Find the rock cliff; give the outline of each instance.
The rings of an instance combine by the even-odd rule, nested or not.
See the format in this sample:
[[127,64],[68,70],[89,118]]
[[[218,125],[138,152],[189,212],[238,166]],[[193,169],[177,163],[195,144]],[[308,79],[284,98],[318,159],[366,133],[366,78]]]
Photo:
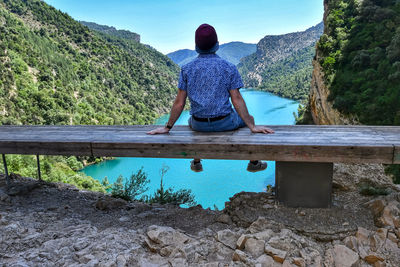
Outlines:
[[[316,49],[316,54],[312,62],[313,66],[312,79],[309,98],[309,104],[312,117],[315,124],[322,125],[334,125],[349,124],[347,119],[338,111],[334,108],[332,102],[328,101],[329,91],[324,75],[320,62],[321,52],[319,48],[317,42]],[[327,26],[328,4],[328,0],[324,0],[324,15],[323,19],[324,23],[324,35],[328,32]]]
[[310,108],[315,124],[336,124],[359,123],[369,125],[400,125],[400,54],[399,50],[400,38],[400,1],[328,0],[324,0],[324,32],[317,43],[316,52],[313,63],[314,68],[310,96]]
[[[329,91],[325,82],[324,78],[324,74],[320,64],[319,65],[318,59],[314,59],[313,62],[313,69],[311,86],[309,100],[309,104],[312,117],[315,124],[322,125],[336,125],[349,124],[349,119],[345,118],[341,113],[334,108],[332,103],[328,101]],[[318,51],[316,57],[318,58]]]

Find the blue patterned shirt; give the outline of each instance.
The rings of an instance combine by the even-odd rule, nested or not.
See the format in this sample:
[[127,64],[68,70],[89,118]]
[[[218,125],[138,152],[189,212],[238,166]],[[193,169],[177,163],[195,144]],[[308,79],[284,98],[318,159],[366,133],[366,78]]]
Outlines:
[[200,118],[208,118],[226,115],[232,112],[232,106],[229,100],[230,95],[228,90],[243,88],[243,83],[239,73],[235,65],[224,60],[215,54],[201,54],[192,61],[182,66],[180,74],[178,88],[187,91],[187,93],[191,106],[190,114]]

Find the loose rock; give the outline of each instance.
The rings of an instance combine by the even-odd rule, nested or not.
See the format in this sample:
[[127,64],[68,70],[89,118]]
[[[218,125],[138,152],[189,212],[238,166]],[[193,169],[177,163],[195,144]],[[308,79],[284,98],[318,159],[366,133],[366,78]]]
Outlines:
[[229,215],[227,214],[221,214],[217,219],[216,221],[221,223],[228,224],[228,225],[232,224],[232,221]]
[[242,249],[245,247],[245,244],[249,237],[246,235],[241,235],[239,239],[238,239],[236,243],[236,247],[241,250]]
[[124,200],[116,198],[106,197],[107,198],[100,199],[96,202],[95,207],[100,210],[108,210],[119,209],[126,206],[127,204],[128,203]]
[[258,240],[254,238],[250,238],[246,241],[244,250],[249,253],[254,258],[256,258],[260,256],[264,253],[265,243],[263,240]]
[[236,242],[239,236],[238,235],[238,234],[228,229],[224,229],[226,230],[222,230],[217,233],[217,238],[216,238],[218,241],[231,248],[234,249],[236,248]]
[[357,263],[359,259],[359,257],[357,253],[343,245],[335,245],[333,249],[334,255],[334,260],[335,266],[350,267]]
[[367,256],[364,259],[367,263],[372,264],[374,264],[379,261],[383,261],[385,260],[381,257],[375,254],[371,254]]
[[282,250],[276,249],[267,244],[265,246],[265,253],[266,253],[272,257],[276,262],[283,263],[286,257],[287,253],[287,252]]

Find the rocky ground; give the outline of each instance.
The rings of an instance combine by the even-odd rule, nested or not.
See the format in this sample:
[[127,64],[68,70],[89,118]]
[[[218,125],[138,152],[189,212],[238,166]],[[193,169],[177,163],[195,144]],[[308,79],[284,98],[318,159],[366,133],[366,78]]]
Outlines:
[[[82,191],[66,184],[40,183],[35,180],[13,176],[11,188],[6,189],[4,176],[0,177],[0,266],[211,266],[400,266],[400,188],[392,183],[383,173],[382,165],[335,165],[334,185],[335,189],[333,205],[328,209],[287,208],[275,202],[272,193],[240,193],[231,198],[223,211],[204,210],[200,206],[184,209],[168,205],[151,205],[135,202],[127,202],[97,193]],[[361,196],[358,189],[365,184],[380,188],[385,187],[390,194],[385,196]]]

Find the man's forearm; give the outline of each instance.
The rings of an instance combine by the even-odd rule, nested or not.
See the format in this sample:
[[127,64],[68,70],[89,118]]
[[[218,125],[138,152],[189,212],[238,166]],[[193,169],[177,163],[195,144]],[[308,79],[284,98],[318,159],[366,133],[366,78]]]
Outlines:
[[183,110],[185,105],[182,105],[175,102],[173,105],[167,125],[172,126],[174,125],[177,120],[180,116]]
[[234,100],[232,99],[233,104],[235,108],[235,109],[239,115],[243,120],[247,126],[251,129],[252,129],[256,126],[255,125],[254,117],[249,114],[246,104],[242,97],[241,97]]

